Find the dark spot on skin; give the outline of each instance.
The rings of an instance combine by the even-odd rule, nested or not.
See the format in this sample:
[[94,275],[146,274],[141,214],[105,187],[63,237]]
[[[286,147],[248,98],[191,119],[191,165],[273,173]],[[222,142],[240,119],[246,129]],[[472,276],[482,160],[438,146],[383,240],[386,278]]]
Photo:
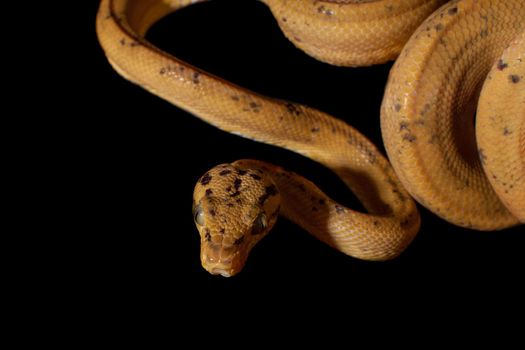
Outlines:
[[337,130],[336,129],[335,127],[332,127],[331,131],[333,131],[331,132],[335,134]]
[[452,7],[454,8],[450,8],[448,11],[448,14],[451,15],[456,15],[458,12],[458,8],[456,7]]
[[260,197],[258,201],[260,205],[264,204],[267,199],[271,196],[273,196],[277,194],[278,192],[276,187],[272,183],[272,185],[266,187],[265,189],[265,193]]
[[403,130],[407,130],[409,125],[407,122],[400,122],[399,126],[400,126],[399,130],[401,131]]
[[236,203],[238,204],[242,204],[242,200],[240,199],[236,199]]
[[425,116],[423,115],[427,114],[431,107],[429,103],[426,103],[420,113],[421,116]]
[[240,100],[239,96],[233,95],[232,94],[231,99],[235,101],[239,101]]
[[344,208],[339,205],[337,205],[335,206],[336,212],[337,214],[341,214],[344,213],[345,209],[344,211]]
[[399,104],[395,104],[394,108],[396,112],[399,112],[400,111],[402,106]]
[[407,141],[412,143],[413,142],[417,139],[416,136],[415,136],[411,134],[407,134],[403,135],[403,140]]
[[410,222],[409,218],[408,218],[404,220],[400,223],[401,227],[406,227]]
[[206,228],[205,231],[205,238],[207,242],[211,242],[211,235],[210,230]]
[[506,63],[501,59],[500,59],[497,64],[497,69],[501,71],[502,70],[503,70],[508,67],[508,64]]
[[209,184],[212,179],[212,176],[208,173],[206,173],[201,179],[201,181],[200,181],[202,185],[206,185]]
[[333,10],[329,9],[324,6],[321,6],[317,9],[319,13],[322,13],[328,16],[332,16],[334,14]]
[[515,84],[519,82],[521,80],[519,76],[517,75],[509,75],[509,81]]
[[231,172],[231,170],[227,169],[226,170],[222,170],[219,174],[220,176],[224,176],[230,174]]
[[441,31],[444,27],[443,24],[439,23],[435,26],[435,30],[437,31]]
[[238,191],[242,183],[242,180],[240,178],[236,178],[234,181],[234,188],[237,192]]
[[324,205],[325,204],[325,200],[323,199],[319,199],[319,203],[320,205]]
[[209,212],[211,216],[215,216],[216,214],[215,210],[211,209]]
[[230,186],[229,185],[226,189],[227,192],[231,192],[232,191],[232,187]]
[[244,240],[244,236],[242,236],[234,241],[234,245],[236,245],[237,246],[242,244]]
[[220,234],[224,235],[225,233],[225,228],[221,228],[219,232],[220,232]]
[[236,172],[241,176],[245,176],[243,175],[247,174],[247,171],[242,169],[240,169]]
[[125,38],[123,38],[120,40],[120,43],[123,47],[125,44]]
[[208,189],[205,191],[205,195],[208,197],[210,197],[213,193],[212,189]]
[[291,103],[287,103],[286,106],[287,110],[288,108],[289,113],[293,115],[298,116],[301,114],[299,107]]
[[250,172],[249,176],[258,181],[262,179],[259,175],[251,173]]
[[194,72],[193,74],[193,78],[192,80],[194,84],[198,84],[200,83],[199,76],[200,78],[200,73],[198,72]]
[[387,11],[392,11],[394,7],[391,5],[386,5],[385,7]]
[[161,68],[159,72],[160,75],[164,75],[166,72],[166,68]]
[[283,17],[282,20],[283,22],[287,22],[287,18],[285,17]]
[[403,202],[405,201],[405,198],[404,197],[398,189],[394,188],[393,187],[392,192],[395,193],[400,201]]
[[226,204],[228,205],[227,206],[231,208],[232,207],[234,207],[234,204],[230,202]]
[[503,131],[503,135],[506,136],[512,133],[507,127],[504,127]]
[[312,128],[311,131],[312,133],[316,133],[320,131],[320,128],[318,127],[314,127],[316,128]]
[[361,145],[363,146],[359,147],[362,152],[366,155],[366,158],[369,163],[374,164],[376,163],[377,159],[375,155],[372,150],[371,150],[365,147],[367,146]]
[[374,220],[373,222],[374,226],[378,227],[380,225],[379,222],[380,221]]
[[249,106],[253,112],[257,113],[260,112],[261,106],[261,105],[255,102],[251,102],[250,101]]

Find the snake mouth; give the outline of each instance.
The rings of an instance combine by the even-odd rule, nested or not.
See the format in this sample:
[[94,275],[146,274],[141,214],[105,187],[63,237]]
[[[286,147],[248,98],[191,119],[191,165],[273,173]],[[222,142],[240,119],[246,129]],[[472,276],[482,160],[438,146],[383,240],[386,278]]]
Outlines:
[[221,268],[213,268],[209,270],[208,271],[213,275],[220,275],[224,277],[230,277],[233,275],[228,270]]
[[213,275],[220,275],[224,277],[230,277],[236,274],[238,271],[231,266],[226,266],[223,264],[203,264],[204,269]]

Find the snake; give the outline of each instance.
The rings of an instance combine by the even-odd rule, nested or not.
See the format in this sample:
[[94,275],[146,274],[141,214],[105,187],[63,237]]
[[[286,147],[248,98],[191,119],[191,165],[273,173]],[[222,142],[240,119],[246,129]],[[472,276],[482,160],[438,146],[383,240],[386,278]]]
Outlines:
[[283,216],[331,247],[354,258],[373,261],[394,259],[409,246],[419,231],[421,220],[416,202],[452,224],[477,230],[498,230],[525,222],[525,5],[521,0],[278,0],[264,0],[284,34],[297,48],[319,60],[333,65],[351,67],[379,64],[394,60],[380,108],[381,129],[386,155],[356,129],[339,119],[305,105],[261,95],[227,81],[163,51],[144,39],[148,29],[160,19],[173,12],[205,0],[101,0],[96,20],[96,30],[99,42],[110,64],[122,77],[223,131],[293,151],[324,165],[338,175],[362,203],[366,212],[351,209],[330,198],[318,186],[301,175],[265,161],[245,159],[215,166],[198,179],[193,195],[193,217],[200,236],[200,261],[205,270],[214,275],[233,276],[242,270],[253,247],[271,231],[279,216]]

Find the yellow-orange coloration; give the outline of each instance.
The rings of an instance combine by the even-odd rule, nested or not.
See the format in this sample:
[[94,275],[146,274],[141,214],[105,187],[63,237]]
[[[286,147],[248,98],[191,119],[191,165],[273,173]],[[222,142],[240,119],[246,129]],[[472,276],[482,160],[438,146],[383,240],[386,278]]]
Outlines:
[[[272,228],[278,213],[293,221],[322,241],[348,255],[367,260],[384,260],[396,257],[407,247],[417,233],[420,221],[416,205],[397,177],[389,163],[373,144],[349,125],[322,112],[305,106],[262,96],[220,79],[172,56],[151,45],[143,38],[149,27],[166,14],[202,0],[102,0],[97,17],[97,34],[108,60],[120,75],[162,98],[225,131],[292,150],[319,162],[334,170],[363,203],[368,213],[356,212],[333,201],[312,183],[299,175],[260,161],[244,160],[212,169],[199,180],[194,193],[194,216],[201,238],[201,262],[210,273],[232,276],[241,270],[251,248]],[[470,193],[453,190],[446,199],[434,194],[436,190],[446,194],[448,183],[433,177],[425,178],[428,169],[419,167],[422,156],[414,156],[424,141],[456,146],[445,139],[458,125],[449,118],[443,123],[414,117],[411,112],[444,117],[441,113],[462,111],[480,84],[472,78],[486,73],[494,58],[523,24],[512,22],[523,22],[525,6],[520,0],[505,1],[505,6],[494,0],[463,0],[444,7],[418,28],[394,69],[382,107],[382,121],[385,143],[404,184],[410,189],[429,186],[432,200],[413,192],[415,197],[438,214],[456,223],[483,229],[504,227],[516,222],[501,205],[493,201],[479,213],[490,216],[480,219],[484,225],[476,224],[471,210],[450,209],[450,202]],[[412,32],[422,20],[444,1],[426,0],[313,0],[303,1],[265,0],[288,38],[297,46],[317,58],[337,65],[369,65],[395,58]],[[484,194],[492,191],[481,178],[468,172],[461,178],[463,187],[481,187]],[[447,155],[438,149],[436,153],[424,155],[434,162],[438,174]],[[469,50],[480,45],[486,50],[468,54]],[[433,95],[446,97],[446,103],[432,99]],[[413,178],[401,168],[406,167],[416,172]],[[464,76],[456,74],[455,66],[464,68]],[[425,122],[438,128],[423,131]],[[454,53],[459,54],[453,63],[446,63]],[[480,196],[467,200],[467,205],[480,200]],[[469,34],[476,30],[479,37],[474,41]],[[479,61],[472,62],[472,55],[479,55]],[[470,74],[466,68],[469,64],[475,67]],[[444,209],[451,210],[452,215],[443,215]],[[442,77],[435,84],[428,79]],[[443,176],[451,176],[444,167]]]
[[[517,224],[518,220],[506,209],[493,190],[483,170],[479,156],[484,157],[485,148],[480,156],[476,142],[473,117],[476,109],[479,92],[490,68],[513,39],[525,30],[525,2],[518,0],[458,0],[450,2],[431,15],[418,29],[407,43],[391,71],[384,97],[381,112],[381,128],[388,157],[401,181],[414,198],[429,209],[446,220],[460,226],[482,230],[502,229]],[[524,178],[522,167],[521,172],[508,175]],[[501,170],[508,173],[510,169],[504,165]]]
[[301,1],[261,0],[269,6],[282,31],[293,44],[313,57],[321,61],[340,66],[364,66],[382,63],[395,59],[410,36],[422,21],[447,0],[355,0]]
[[482,163],[492,186],[509,211],[523,223],[525,223],[525,31],[507,48],[503,54],[494,64],[483,87],[480,98],[476,120],[476,128],[478,147],[482,155]]

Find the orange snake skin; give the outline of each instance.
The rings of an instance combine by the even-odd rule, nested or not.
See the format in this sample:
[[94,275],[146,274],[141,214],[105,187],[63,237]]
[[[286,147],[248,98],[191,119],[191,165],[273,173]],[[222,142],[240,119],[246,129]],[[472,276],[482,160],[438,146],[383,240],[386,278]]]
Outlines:
[[391,71],[381,107],[381,129],[388,160],[359,132],[344,122],[307,106],[262,96],[214,76],[162,51],[145,40],[144,36],[149,27],[165,15],[202,0],[102,0],[97,17],[97,35],[109,62],[121,76],[222,130],[297,152],[330,168],[343,180],[362,202],[368,213],[357,212],[334,201],[307,179],[274,165],[254,160],[242,160],[213,168],[199,179],[194,191],[194,216],[201,238],[201,261],[205,269],[214,274],[233,276],[241,270],[252,247],[270,231],[279,215],[288,218],[325,243],[348,255],[365,260],[387,260],[398,256],[411,242],[419,230],[420,219],[414,199],[437,215],[456,225],[479,230],[497,230],[525,222],[525,35],[525,3],[520,0],[357,0],[309,1],[265,0],[287,38],[299,48],[317,59],[334,65],[357,66],[383,63],[398,58]]

